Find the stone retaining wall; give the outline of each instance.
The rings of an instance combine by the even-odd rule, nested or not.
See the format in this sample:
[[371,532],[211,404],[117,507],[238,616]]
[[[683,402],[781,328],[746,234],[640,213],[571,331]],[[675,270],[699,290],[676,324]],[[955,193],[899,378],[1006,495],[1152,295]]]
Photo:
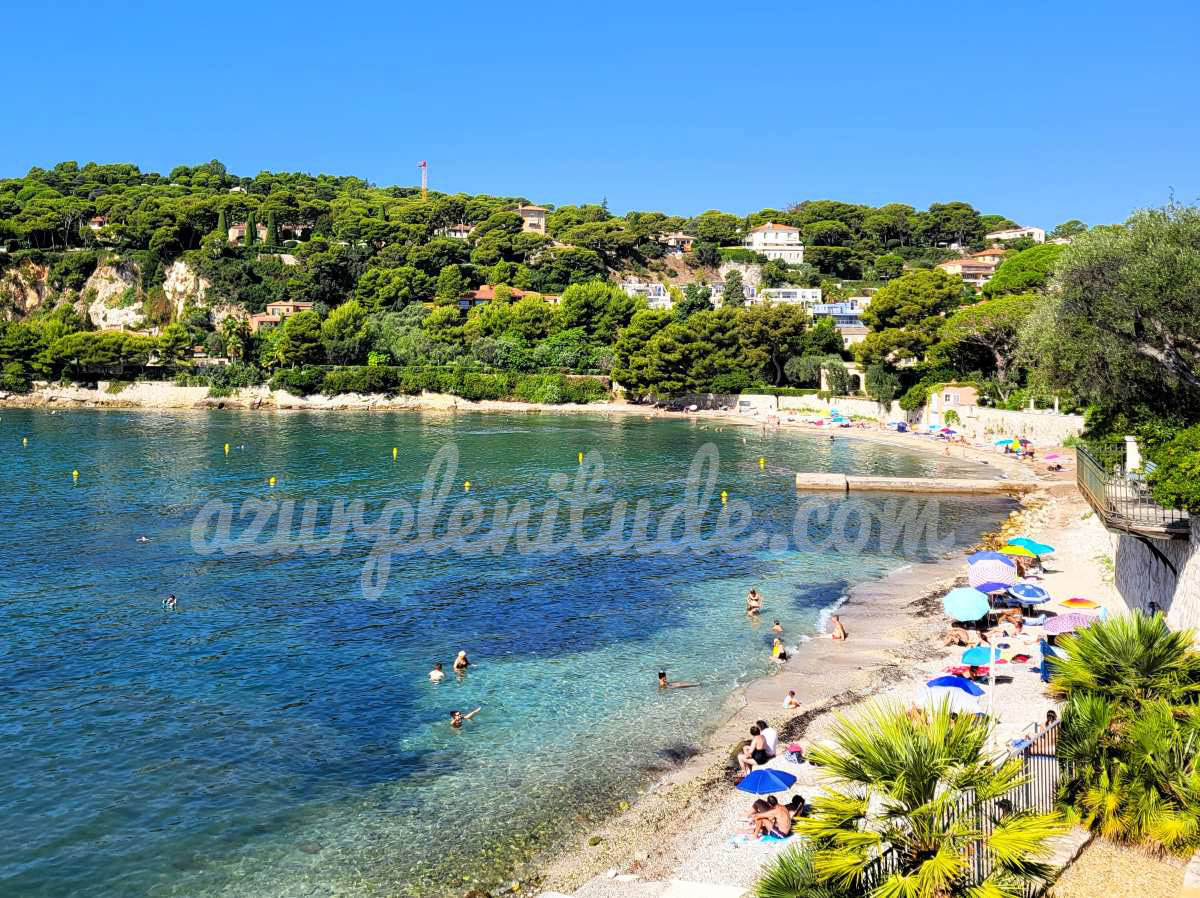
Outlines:
[[1200,548],[1200,518],[1192,517],[1190,540],[1155,541],[1153,545],[1175,566],[1176,574],[1143,542],[1131,536],[1119,536],[1115,558],[1115,584],[1128,608],[1149,611],[1152,602],[1164,612],[1171,629],[1200,629]]

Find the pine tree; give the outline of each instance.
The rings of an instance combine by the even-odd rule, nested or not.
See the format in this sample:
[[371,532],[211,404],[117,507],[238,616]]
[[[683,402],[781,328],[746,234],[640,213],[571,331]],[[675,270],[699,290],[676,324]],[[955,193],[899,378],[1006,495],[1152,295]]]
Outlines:
[[268,246],[275,247],[280,246],[279,241],[274,211],[269,211],[267,218],[267,227],[266,242]]
[[224,209],[220,209],[216,227],[216,232],[221,235],[222,240],[228,239],[228,229],[226,217]]
[[256,233],[257,223],[255,213],[250,211],[247,217],[245,241],[245,246],[254,246],[257,242],[257,231]]
[[742,307],[745,303],[745,297],[742,277],[739,271],[735,269],[729,271],[726,275],[726,279],[722,296],[722,305],[726,307]]

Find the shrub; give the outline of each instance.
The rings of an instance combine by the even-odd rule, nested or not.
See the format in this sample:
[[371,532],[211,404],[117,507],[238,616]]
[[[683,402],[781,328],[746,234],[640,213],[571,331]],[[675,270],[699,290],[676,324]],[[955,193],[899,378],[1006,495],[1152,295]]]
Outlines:
[[320,369],[310,366],[302,368],[287,368],[279,370],[271,379],[270,386],[272,390],[282,390],[297,396],[305,396],[316,392],[320,389],[325,373]]
[[539,374],[520,376],[515,385],[514,394],[517,399],[527,402],[545,404],[558,404],[564,401],[563,397],[566,387],[566,378],[562,375],[549,375]]
[[722,262],[728,262],[748,264],[762,264],[768,261],[766,257],[750,249],[742,247],[721,247],[718,249]]
[[753,382],[751,377],[744,371],[735,371],[721,374],[713,378],[710,385],[710,392],[726,395],[739,394],[748,390]]
[[15,361],[11,361],[4,364],[3,368],[0,372],[0,389],[16,393],[25,393],[30,390],[31,384],[28,374],[20,363]]
[[1152,455],[1157,467],[1147,478],[1156,502],[1165,507],[1185,509],[1190,512],[1200,512],[1200,424],[1182,430]]

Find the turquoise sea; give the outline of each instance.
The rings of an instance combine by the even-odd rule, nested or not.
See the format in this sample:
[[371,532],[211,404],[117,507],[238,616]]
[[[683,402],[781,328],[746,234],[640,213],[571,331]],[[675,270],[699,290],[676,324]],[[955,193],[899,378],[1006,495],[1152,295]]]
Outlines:
[[[246,499],[296,502],[295,529],[305,500],[316,500],[318,538],[336,500],[363,500],[368,520],[394,498],[417,503],[427,467],[440,448],[453,443],[461,459],[447,507],[469,494],[485,511],[528,498],[539,521],[554,472],[575,477],[578,452],[599,452],[612,498],[650,501],[655,516],[682,498],[687,467],[702,444],[714,443],[721,454],[717,488],[752,509],[754,527],[787,542],[799,500],[791,485],[795,470],[974,476],[986,468],[949,459],[915,437],[912,451],[844,439],[716,426],[706,422],[541,414],[117,412],[3,410],[0,424],[7,498],[0,543],[0,894],[37,898],[443,895],[522,875],[530,857],[614,808],[703,742],[736,686],[769,672],[769,618],[781,618],[790,644],[800,644],[848,587],[916,559],[881,554],[873,540],[858,554],[825,549],[595,554],[569,549],[554,555],[422,553],[394,557],[379,598],[365,598],[360,584],[372,542],[351,532],[340,552],[227,554],[194,547],[193,526],[206,502],[230,502],[235,537],[253,518],[238,516]],[[1003,500],[940,498],[938,528],[966,545],[1009,512]],[[432,685],[426,676],[433,660],[449,665],[460,648],[471,654],[470,672]],[[767,596],[766,625],[748,624],[742,609],[751,585]],[[672,678],[701,681],[698,689],[659,693],[654,673],[665,666]],[[448,711],[480,707],[479,716],[458,731],[447,725]],[[706,521],[715,522],[721,499],[712,497]],[[169,592],[180,598],[174,613],[161,606]]]

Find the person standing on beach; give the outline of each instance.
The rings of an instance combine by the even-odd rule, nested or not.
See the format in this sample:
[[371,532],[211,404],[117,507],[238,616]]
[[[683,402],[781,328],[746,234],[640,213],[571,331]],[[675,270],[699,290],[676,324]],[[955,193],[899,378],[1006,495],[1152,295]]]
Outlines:
[[832,628],[831,639],[838,641],[844,641],[848,638],[848,634],[838,615],[832,615],[831,620]]

